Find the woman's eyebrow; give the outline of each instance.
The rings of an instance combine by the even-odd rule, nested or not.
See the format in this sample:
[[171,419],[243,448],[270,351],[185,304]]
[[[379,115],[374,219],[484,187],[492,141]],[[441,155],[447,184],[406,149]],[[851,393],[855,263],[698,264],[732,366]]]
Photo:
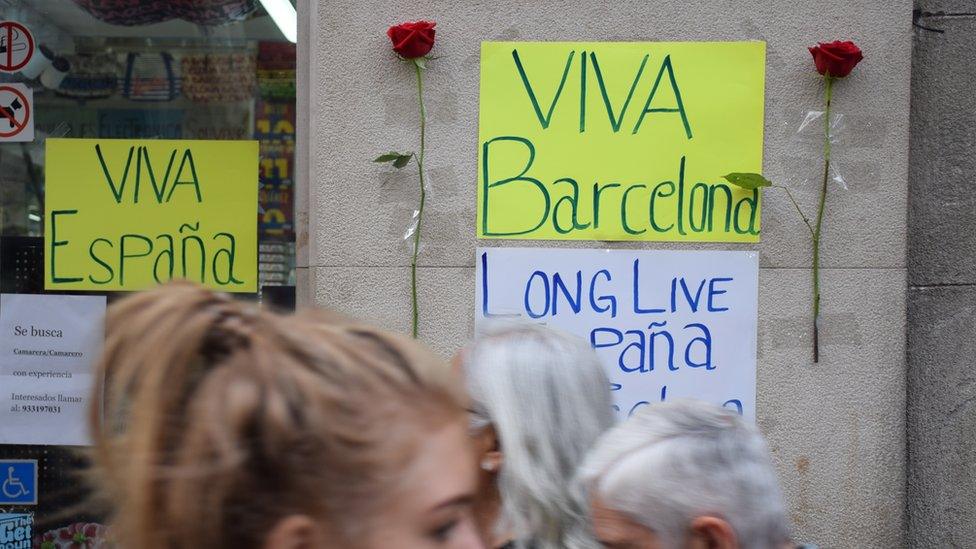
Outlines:
[[460,506],[464,506],[472,504],[474,500],[473,494],[462,494],[439,504],[432,508],[431,510],[438,510],[451,507]]

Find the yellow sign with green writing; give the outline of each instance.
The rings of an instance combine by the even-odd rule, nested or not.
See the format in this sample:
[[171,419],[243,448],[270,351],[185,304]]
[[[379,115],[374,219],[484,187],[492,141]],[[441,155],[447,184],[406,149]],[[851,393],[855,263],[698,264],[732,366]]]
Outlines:
[[721,176],[731,172],[762,172],[765,47],[763,42],[594,43],[486,42],[482,44],[481,67],[477,232],[481,238],[755,242],[760,232],[760,191],[747,191],[726,183]]
[[257,141],[132,140],[126,139],[47,139],[46,146],[45,251],[45,290],[119,291],[139,290],[173,279],[188,279],[228,292],[257,292],[257,236],[258,146]]

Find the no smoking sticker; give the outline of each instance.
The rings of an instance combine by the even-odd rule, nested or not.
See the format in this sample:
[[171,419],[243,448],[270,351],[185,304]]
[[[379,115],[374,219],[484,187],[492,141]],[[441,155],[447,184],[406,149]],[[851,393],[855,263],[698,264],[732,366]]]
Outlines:
[[35,47],[34,38],[28,29],[22,24],[12,21],[0,21],[0,72],[17,72],[29,63],[34,53]]
[[24,84],[0,84],[0,142],[32,142],[35,138],[33,115],[33,98],[32,89]]

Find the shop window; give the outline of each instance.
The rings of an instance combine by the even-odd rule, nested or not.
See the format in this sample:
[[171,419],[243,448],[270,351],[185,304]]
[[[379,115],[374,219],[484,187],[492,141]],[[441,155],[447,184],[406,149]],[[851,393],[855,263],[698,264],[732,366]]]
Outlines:
[[[15,30],[0,29],[0,69],[24,47],[34,51],[28,64],[0,72],[0,84],[27,85],[33,92],[34,139],[25,142],[4,140],[3,136],[23,113],[19,100],[0,103],[0,180],[0,294],[43,294],[44,290],[45,141],[49,138],[77,138],[255,140],[259,141],[259,199],[254,218],[258,233],[258,293],[242,295],[285,309],[294,307],[295,261],[295,219],[296,53],[294,30],[268,14],[274,2],[254,0],[0,0],[0,21],[16,21],[30,31],[30,44]],[[0,512],[34,512],[36,536],[78,523],[99,523],[105,518],[89,506],[78,474],[83,458],[76,447],[0,445],[0,459],[38,460],[38,504],[27,506],[0,506]],[[118,294],[105,294],[111,302]]]

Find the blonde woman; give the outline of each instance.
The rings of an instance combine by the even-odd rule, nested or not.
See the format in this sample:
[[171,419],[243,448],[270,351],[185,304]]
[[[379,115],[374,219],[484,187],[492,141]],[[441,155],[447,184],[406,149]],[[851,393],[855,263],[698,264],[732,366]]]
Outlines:
[[92,411],[91,423],[96,443],[95,470],[103,498],[112,505],[115,532],[121,547],[147,549],[200,548],[337,549],[482,549],[470,512],[476,479],[469,446],[461,387],[441,361],[415,342],[374,329],[313,318],[278,316],[184,282],[127,298],[110,308],[106,347],[100,367],[104,382],[95,389],[96,401],[105,400]]
[[588,549],[599,547],[590,531],[585,500],[581,491],[573,482],[577,468],[592,445],[614,422],[609,382],[598,357],[584,340],[546,327],[524,323],[506,323],[489,326],[460,356],[471,398],[471,425],[481,472],[476,510],[479,526],[493,548],[512,549]]

